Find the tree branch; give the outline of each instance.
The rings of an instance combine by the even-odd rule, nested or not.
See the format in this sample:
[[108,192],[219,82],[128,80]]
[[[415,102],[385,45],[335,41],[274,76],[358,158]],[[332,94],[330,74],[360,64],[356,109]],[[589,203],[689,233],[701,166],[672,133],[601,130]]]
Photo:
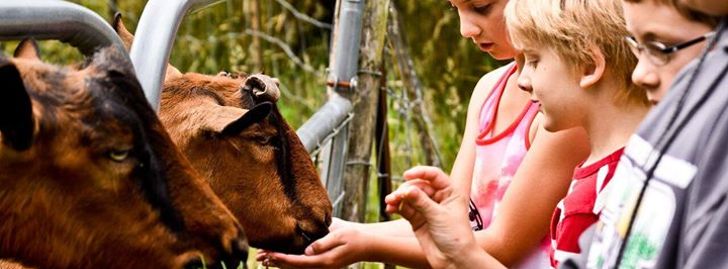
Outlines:
[[301,20],[309,23],[317,27],[326,29],[330,30],[332,29],[332,25],[328,23],[321,22],[305,14],[300,12],[297,10],[289,3],[284,0],[276,0],[279,4],[289,11],[297,18]]
[[292,50],[285,42],[280,39],[259,31],[255,31],[250,29],[246,29],[242,34],[244,34],[258,37],[276,45],[283,50],[286,55],[298,66],[300,67],[305,71],[309,72],[318,76],[323,76],[323,74],[315,69],[311,66],[303,62]]

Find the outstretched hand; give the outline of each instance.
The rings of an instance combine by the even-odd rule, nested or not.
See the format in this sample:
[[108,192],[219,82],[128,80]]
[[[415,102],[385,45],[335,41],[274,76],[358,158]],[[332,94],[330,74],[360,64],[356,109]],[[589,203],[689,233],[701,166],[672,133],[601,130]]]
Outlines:
[[345,266],[359,261],[363,258],[360,255],[366,252],[361,248],[365,248],[362,242],[362,234],[352,223],[336,218],[334,218],[330,228],[330,233],[324,237],[314,242],[306,248],[304,255],[296,255],[273,252],[263,250],[258,253],[256,259],[261,262],[266,266],[273,266],[281,268],[341,268]]

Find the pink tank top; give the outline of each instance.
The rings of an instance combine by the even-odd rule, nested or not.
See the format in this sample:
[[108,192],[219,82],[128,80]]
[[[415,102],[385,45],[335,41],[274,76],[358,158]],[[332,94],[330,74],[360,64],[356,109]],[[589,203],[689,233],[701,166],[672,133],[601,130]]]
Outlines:
[[[538,104],[528,102],[518,117],[502,133],[494,134],[493,130],[499,104],[508,80],[518,70],[513,63],[500,79],[485,101],[481,109],[479,119],[479,134],[476,139],[476,155],[471,188],[470,215],[471,224],[474,230],[479,230],[487,228],[498,214],[499,205],[505,193],[530,146],[529,133],[531,125],[538,111]],[[544,238],[544,244],[536,249],[515,268],[549,268],[548,251],[548,238]]]

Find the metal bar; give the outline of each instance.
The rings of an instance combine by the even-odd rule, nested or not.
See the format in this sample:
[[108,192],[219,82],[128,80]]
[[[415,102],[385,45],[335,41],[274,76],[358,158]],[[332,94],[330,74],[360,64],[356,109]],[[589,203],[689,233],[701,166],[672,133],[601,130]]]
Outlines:
[[353,107],[350,101],[337,95],[334,95],[305,123],[297,130],[297,134],[308,152],[311,153],[322,144],[327,136],[345,120],[353,108]]
[[126,54],[122,42],[107,22],[96,13],[76,4],[68,2],[55,0],[28,0],[24,1],[0,1],[0,40],[21,40],[25,38],[33,38],[41,40],[58,40],[76,47],[85,55],[91,56],[97,49],[108,46],[115,46],[121,53]]
[[180,24],[183,18],[192,7],[209,4],[215,0],[149,0],[145,6],[135,34],[135,39],[130,50],[130,56],[139,80],[145,92],[147,99],[155,110],[159,110],[160,90],[164,77],[171,50]]
[[334,62],[331,71],[329,81],[350,81],[357,74],[362,24],[362,15],[364,7],[364,0],[340,0],[341,8],[338,20],[339,20],[335,30],[334,55]]
[[[358,67],[359,53],[362,25],[362,16],[364,8],[364,0],[338,0],[336,4],[339,8],[334,31],[333,54],[329,65],[331,71],[327,80],[333,82],[329,88],[331,93],[329,98],[334,99],[339,98],[340,93],[348,97],[352,96],[351,92],[356,90],[356,78]],[[348,150],[349,130],[348,126],[334,137],[329,146],[324,149],[324,167],[322,177],[327,187],[330,198],[337,197],[343,192],[344,184],[344,175],[346,156]],[[345,202],[334,206],[334,216],[342,217],[342,206],[346,206]],[[342,87],[342,82],[348,82],[348,87]]]

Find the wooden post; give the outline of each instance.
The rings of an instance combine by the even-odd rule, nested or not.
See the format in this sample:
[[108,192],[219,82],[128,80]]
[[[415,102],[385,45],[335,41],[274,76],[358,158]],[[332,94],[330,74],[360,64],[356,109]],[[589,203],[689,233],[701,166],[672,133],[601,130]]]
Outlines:
[[[377,180],[379,199],[379,221],[388,221],[392,219],[386,211],[386,204],[383,197],[392,192],[391,157],[389,137],[388,119],[387,88],[387,74],[388,70],[384,64],[380,68],[382,75],[380,78],[380,84],[378,96],[376,116],[375,137],[375,151],[377,163]],[[385,55],[389,58],[389,50],[385,45]]]
[[358,85],[355,91],[350,92],[352,101],[354,105],[354,116],[350,124],[350,136],[344,176],[344,189],[346,193],[342,210],[342,215],[345,219],[358,222],[364,221],[366,207],[367,185],[370,175],[372,149],[377,106],[377,98],[379,93],[381,73],[379,71],[383,61],[383,54],[387,29],[387,23],[389,0],[371,0],[366,2],[363,17],[359,59]]
[[401,31],[400,23],[398,13],[395,6],[392,3],[389,7],[388,34],[388,41],[393,49],[394,58],[405,88],[410,100],[414,100],[415,104],[412,108],[412,117],[419,136],[419,140],[425,154],[425,160],[427,165],[442,167],[442,162],[438,150],[436,142],[432,137],[429,127],[431,124],[427,111],[425,108],[422,93],[422,85],[416,74],[413,63],[408,51],[406,40]]

